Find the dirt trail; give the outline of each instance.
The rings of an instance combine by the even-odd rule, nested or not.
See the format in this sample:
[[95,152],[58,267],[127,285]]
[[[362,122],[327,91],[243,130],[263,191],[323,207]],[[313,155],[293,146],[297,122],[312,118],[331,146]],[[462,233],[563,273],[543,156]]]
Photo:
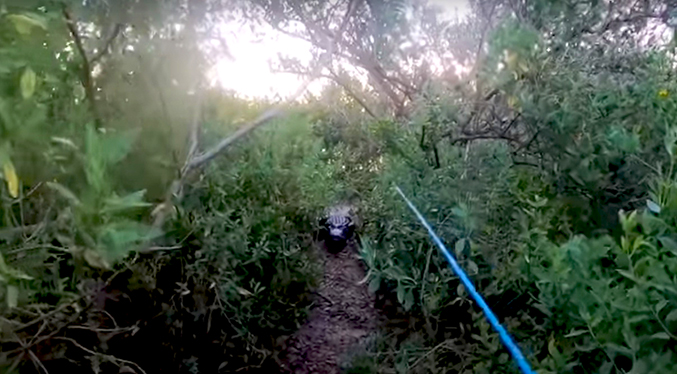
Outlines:
[[357,255],[357,246],[352,239],[347,246],[337,254],[327,252],[323,244],[319,244],[320,255],[324,263],[324,276],[317,293],[315,304],[308,321],[288,342],[286,353],[281,370],[287,373],[340,373],[348,354],[357,350],[366,343],[368,337],[376,331],[378,315],[374,306],[374,296],[369,293],[367,284],[359,284],[366,274],[364,265]]

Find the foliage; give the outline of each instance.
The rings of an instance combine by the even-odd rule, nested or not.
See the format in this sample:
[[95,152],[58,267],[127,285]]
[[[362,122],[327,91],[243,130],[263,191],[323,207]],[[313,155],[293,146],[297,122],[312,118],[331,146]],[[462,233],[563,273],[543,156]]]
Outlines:
[[[160,16],[162,7],[145,4],[100,7],[65,3],[37,9],[33,3],[11,4],[4,8],[0,49],[2,55],[0,109],[0,160],[3,166],[0,290],[2,321],[1,371],[29,372],[35,367],[53,371],[117,372],[125,369],[160,372],[190,372],[272,367],[285,337],[295,330],[305,317],[317,271],[312,250],[314,224],[326,203],[325,199],[335,193],[333,169],[322,161],[320,142],[314,141],[305,117],[300,114],[234,149],[230,157],[191,180],[163,231],[151,223],[157,216],[157,200],[165,195],[187,149],[185,144],[197,96],[185,92],[199,86],[200,69],[189,72],[174,56],[184,53],[197,54],[189,63],[194,69],[199,58],[195,35],[185,35],[184,43],[167,43],[180,34],[158,32],[151,20],[129,19],[143,5],[145,14]],[[241,100],[205,89],[202,114],[196,119],[204,124],[202,147],[207,147],[255,115],[268,104]],[[89,40],[111,31],[111,39],[104,49]],[[112,20],[142,26],[119,33]],[[151,346],[168,359],[161,362],[143,352]],[[182,16],[169,12],[166,17]]]
[[[676,371],[677,292],[674,279],[677,272],[677,104],[673,44],[663,42],[673,30],[674,5],[653,1],[586,2],[570,1],[473,1],[469,18],[449,22],[425,2],[313,2],[314,8],[294,1],[210,2],[6,1],[0,5],[0,161],[2,167],[0,249],[0,369],[9,372],[199,372],[276,371],[279,351],[308,315],[321,271],[314,251],[316,225],[324,209],[346,199],[359,206],[361,255],[369,271],[365,281],[386,318],[382,330],[366,351],[355,356],[350,372],[517,372],[506,350],[392,186],[400,186],[425,214],[539,373],[664,373]],[[207,167],[185,175],[181,170],[196,148],[206,149],[271,107],[266,100],[245,100],[206,87],[206,72],[219,52],[214,31],[231,16],[240,21],[263,21],[309,41],[317,58],[334,44],[337,59],[322,72],[333,82],[305,102],[279,106],[288,115],[234,145]],[[308,67],[292,58],[281,61],[284,68],[302,76]],[[451,61],[462,63],[467,75],[454,75]],[[223,12],[233,6],[246,13]]]
[[[383,184],[372,199],[383,201],[369,227],[372,244],[363,247],[364,260],[370,267],[371,287],[396,299],[413,322],[400,339],[384,339],[383,346],[374,352],[381,365],[373,371],[408,371],[515,372],[495,333],[488,328],[418,224],[390,188],[395,183],[407,191],[448,244],[539,372],[601,372],[606,373],[674,371],[672,326],[674,314],[673,260],[671,218],[657,201],[657,185],[664,203],[674,174],[671,129],[673,121],[669,54],[653,51],[630,50],[621,56],[594,54],[588,47],[575,45],[563,51],[547,47],[551,41],[542,39],[537,29],[508,21],[493,37],[483,71],[485,85],[493,92],[487,104],[495,106],[493,115],[513,116],[509,130],[468,129],[463,126],[502,119],[469,112],[450,95],[435,91],[408,129],[410,147],[418,141],[414,133],[430,129],[434,137],[418,150],[410,148],[407,157],[398,156],[401,146],[384,150]],[[473,143],[459,150],[454,145],[483,137],[497,140]],[[450,147],[439,143],[448,136],[457,134]],[[439,165],[425,155],[434,146]]]

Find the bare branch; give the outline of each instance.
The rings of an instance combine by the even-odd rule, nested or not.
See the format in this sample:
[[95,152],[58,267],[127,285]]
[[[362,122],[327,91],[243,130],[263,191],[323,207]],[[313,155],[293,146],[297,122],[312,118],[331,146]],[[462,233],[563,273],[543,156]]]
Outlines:
[[90,60],[90,62],[92,65],[102,58],[106,54],[107,54],[111,45],[120,33],[123,25],[119,23],[115,25],[113,30],[110,36],[108,37],[103,46]]
[[191,159],[186,165],[184,175],[196,169],[200,168],[220,154],[227,148],[235,142],[249,133],[253,130],[269,122],[279,116],[283,112],[278,108],[270,108],[255,120],[242,127],[230,136],[224,139],[210,150]]
[[[183,175],[188,173],[203,166],[221,153],[232,144],[249,133],[253,130],[269,122],[280,115],[282,111],[280,107],[275,107],[269,109],[255,120],[237,130],[234,134],[224,139],[210,150],[198,156],[191,157],[190,161],[187,162]],[[314,70],[308,78],[288,100],[290,102],[295,100],[303,94],[314,80],[321,75],[325,65],[330,66],[330,62],[332,58],[336,45],[340,43],[340,38],[347,24],[348,19],[352,16],[357,4],[361,0],[350,0],[347,10],[337,34],[335,38],[330,39],[328,43],[326,56],[328,61],[322,61],[321,57]]]
[[67,341],[71,343],[78,348],[94,356],[104,357],[109,360],[114,362],[123,364],[132,365],[138,369],[141,373],[146,374],[146,372],[142,369],[140,365],[139,365],[134,362],[118,358],[114,356],[97,352],[94,351],[85,347],[73,339],[65,337],[54,337],[55,340],[60,340]]
[[82,39],[77,29],[77,26],[69,10],[64,6],[62,12],[66,21],[66,24],[72,36],[77,49],[83,61],[82,66],[82,72],[81,81],[85,90],[86,97],[90,105],[90,109],[95,118],[95,120],[97,127],[101,127],[101,119],[99,111],[95,101],[95,91],[94,82],[92,76],[90,60],[89,60],[83,44]]
[[[369,115],[376,120],[378,118],[375,113],[367,104],[350,86],[348,82],[347,82],[331,69],[329,68],[330,74],[321,74],[317,77],[329,79],[334,82],[343,88],[345,92],[359,104],[365,111]],[[274,70],[273,73],[286,73],[306,76],[311,74],[310,72],[306,72],[298,70]]]
[[[172,183],[166,194],[164,201],[155,208],[152,214],[154,218],[153,226],[158,228],[163,225],[168,214],[173,205],[172,200],[175,196],[180,198],[180,193],[187,176],[192,172],[201,168],[221,154],[230,146],[256,129],[268,123],[283,114],[282,108],[284,103],[279,104],[267,110],[255,120],[240,128],[236,132],[222,140],[215,146],[201,154],[197,154],[196,129],[199,118],[194,118],[190,149],[186,162],[180,173],[180,177]],[[326,53],[318,59],[317,64],[308,78],[286,102],[292,102],[302,95],[316,78],[320,77],[325,66],[330,66],[336,46],[340,42],[339,38],[343,32],[342,28],[335,38],[329,38],[325,47]],[[349,6],[345,18],[349,18],[355,8]],[[352,3],[361,0],[351,0]],[[200,115],[197,109],[196,116]]]
[[493,16],[498,2],[493,2],[490,10],[488,15],[485,20],[486,23],[484,28],[481,33],[476,52],[475,59],[471,72],[468,76],[470,78],[474,77],[477,73],[481,65],[482,57],[482,53],[484,45],[484,42],[490,28],[491,28]]
[[342,79],[332,71],[329,77],[343,88],[345,92],[357,102],[372,118],[376,119],[378,118],[375,114],[369,107],[364,100],[363,100],[350,88],[349,84]]
[[475,135],[472,135],[464,137],[455,138],[451,140],[451,144],[464,143],[482,139],[505,140],[514,143],[521,144],[519,140],[504,135],[498,134],[479,134]]
[[185,174],[190,160],[194,159],[196,157],[199,147],[199,138],[200,124],[203,94],[201,90],[198,91],[198,97],[196,101],[194,113],[191,126],[190,141],[189,150],[186,159],[186,163],[183,168],[181,174]]
[[517,113],[506,127],[502,130],[501,134],[503,135],[507,135],[507,134],[513,126],[513,125],[517,123],[517,120],[521,117],[521,113]]

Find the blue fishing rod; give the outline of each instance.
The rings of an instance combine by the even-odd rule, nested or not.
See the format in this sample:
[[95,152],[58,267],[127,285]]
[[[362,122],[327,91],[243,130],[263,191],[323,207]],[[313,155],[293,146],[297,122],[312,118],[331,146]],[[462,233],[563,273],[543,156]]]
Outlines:
[[501,340],[511,355],[518,366],[524,374],[537,374],[532,369],[519,348],[499,321],[481,295],[480,295],[467,275],[434,231],[430,225],[411,201],[405,195],[399,187],[395,185],[395,188],[426,229],[433,240],[449,263],[453,271],[457,275],[467,291],[470,295],[480,307],[488,321],[498,334]]

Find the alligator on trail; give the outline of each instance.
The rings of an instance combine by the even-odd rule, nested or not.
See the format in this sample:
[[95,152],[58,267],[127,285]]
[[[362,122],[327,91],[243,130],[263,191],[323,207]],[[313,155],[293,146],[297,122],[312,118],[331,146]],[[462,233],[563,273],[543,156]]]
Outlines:
[[317,243],[316,247],[323,262],[323,278],[316,293],[316,299],[308,320],[288,341],[281,362],[282,372],[303,374],[318,373],[340,373],[342,368],[348,363],[350,354],[365,348],[366,341],[377,331],[378,314],[374,306],[375,298],[368,290],[367,283],[359,282],[365,278],[366,270],[358,254],[358,245],[354,233],[356,220],[349,207],[344,206],[332,209],[324,222],[326,229],[325,233]]

